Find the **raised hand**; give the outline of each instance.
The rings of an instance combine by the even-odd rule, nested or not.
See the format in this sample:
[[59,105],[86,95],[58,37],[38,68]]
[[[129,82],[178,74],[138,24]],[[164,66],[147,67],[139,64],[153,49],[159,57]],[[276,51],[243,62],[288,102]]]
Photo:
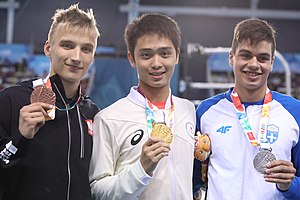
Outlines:
[[45,119],[47,116],[47,110],[51,109],[54,107],[52,105],[44,103],[38,102],[37,103],[33,103],[23,107],[20,109],[19,124],[19,130],[21,134],[25,137],[29,139],[32,139],[41,126],[45,125]]
[[293,163],[288,161],[282,160],[277,160],[275,161],[269,162],[265,171],[266,174],[264,176],[265,180],[268,182],[276,183],[278,188],[283,191],[289,189],[296,172],[296,170],[293,166]]
[[151,176],[153,175],[153,171],[154,171],[158,163],[163,157],[168,156],[170,149],[170,145],[162,141],[162,139],[154,138],[149,138],[145,143],[142,148],[142,151],[140,159],[141,164],[147,174]]

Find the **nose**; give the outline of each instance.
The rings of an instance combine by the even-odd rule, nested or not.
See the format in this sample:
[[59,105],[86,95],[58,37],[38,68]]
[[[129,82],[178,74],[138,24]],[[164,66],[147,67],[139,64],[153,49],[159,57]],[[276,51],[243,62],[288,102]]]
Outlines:
[[76,62],[80,62],[81,58],[80,60],[80,55],[81,51],[80,48],[74,48],[72,52],[71,59],[72,61]]
[[253,56],[249,61],[249,63],[248,61],[249,66],[254,67],[259,67],[260,65],[258,60],[256,56]]
[[161,57],[158,55],[154,55],[152,59],[151,67],[155,68],[159,68],[163,66],[161,61]]

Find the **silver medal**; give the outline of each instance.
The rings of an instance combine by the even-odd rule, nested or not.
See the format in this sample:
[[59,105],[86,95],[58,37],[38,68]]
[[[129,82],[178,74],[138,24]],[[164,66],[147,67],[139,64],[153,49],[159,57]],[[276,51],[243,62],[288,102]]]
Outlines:
[[265,173],[266,165],[270,162],[276,160],[276,157],[272,154],[270,150],[266,149],[263,149],[259,151],[259,152],[255,157],[253,161],[254,168],[260,173],[263,174]]

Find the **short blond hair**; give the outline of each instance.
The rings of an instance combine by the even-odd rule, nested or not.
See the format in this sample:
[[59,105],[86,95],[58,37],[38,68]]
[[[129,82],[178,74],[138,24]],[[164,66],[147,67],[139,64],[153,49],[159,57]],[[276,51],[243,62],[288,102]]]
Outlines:
[[100,35],[100,33],[97,27],[96,19],[95,19],[92,8],[87,10],[88,11],[84,11],[78,7],[78,4],[74,4],[69,7],[70,8],[64,9],[57,9],[53,17],[52,18],[53,21],[48,34],[48,40],[49,42],[53,42],[54,40],[53,36],[59,26],[63,28],[67,31],[71,31],[75,32],[79,31],[83,34],[88,34],[95,38],[96,40]]

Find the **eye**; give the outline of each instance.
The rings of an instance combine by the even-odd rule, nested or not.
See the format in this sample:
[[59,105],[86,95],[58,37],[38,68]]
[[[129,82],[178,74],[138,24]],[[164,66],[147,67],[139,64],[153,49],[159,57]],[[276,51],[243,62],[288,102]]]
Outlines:
[[139,55],[144,59],[149,59],[151,57],[151,53],[148,51],[144,51]]
[[270,61],[270,57],[268,56],[258,56],[258,61],[263,63],[269,61]]
[[82,50],[84,53],[90,53],[94,50],[90,47],[83,47]]
[[171,52],[167,50],[163,50],[161,53],[161,56],[164,58],[170,57],[168,56],[172,53]]
[[203,144],[206,144],[206,140],[204,139],[202,140]]
[[248,60],[246,59],[251,59],[252,57],[252,55],[248,53],[242,53],[238,55],[243,59]]
[[62,43],[61,46],[62,47],[65,49],[71,49],[75,46],[73,44],[69,43]]

